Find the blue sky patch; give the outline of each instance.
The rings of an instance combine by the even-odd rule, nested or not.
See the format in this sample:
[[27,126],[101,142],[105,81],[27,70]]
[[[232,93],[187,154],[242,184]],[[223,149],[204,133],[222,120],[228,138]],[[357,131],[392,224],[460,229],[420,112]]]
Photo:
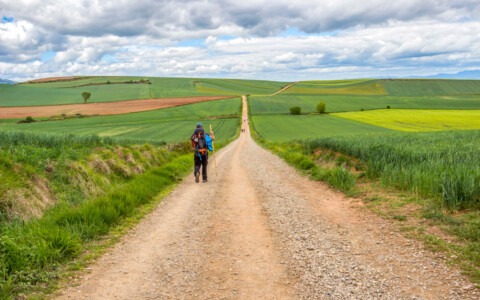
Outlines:
[[52,59],[56,56],[56,52],[48,51],[46,52],[45,52],[41,55],[41,59],[43,62],[48,61]]
[[337,34],[343,30],[337,30],[324,32],[311,34],[303,32],[304,31],[299,31],[297,27],[292,27],[280,33],[278,36],[282,37],[293,36],[333,36]]
[[176,46],[183,47],[195,47],[204,46],[205,44],[205,39],[194,39],[192,40],[187,40],[178,42]]
[[114,55],[110,54],[106,54],[102,56],[100,60],[104,62],[116,62],[118,61]]
[[12,17],[8,17],[4,16],[2,19],[2,22],[6,22],[10,23],[8,22],[13,22],[14,20],[14,18]]
[[222,41],[223,40],[232,40],[237,38],[239,38],[234,36],[228,35],[225,35],[218,37],[218,40]]

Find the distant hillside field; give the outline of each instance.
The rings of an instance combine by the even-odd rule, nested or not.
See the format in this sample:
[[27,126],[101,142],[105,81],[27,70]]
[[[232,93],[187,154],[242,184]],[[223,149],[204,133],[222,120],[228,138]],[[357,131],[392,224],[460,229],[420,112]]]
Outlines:
[[150,98],[149,86],[146,84],[131,84],[105,85],[71,88],[55,88],[43,86],[49,83],[44,83],[40,84],[16,85],[0,85],[0,106],[6,107],[21,106],[61,105],[66,104],[83,104],[82,92],[87,91],[91,93],[91,97],[88,101],[89,103],[102,102],[106,102],[141,99],[146,99]]
[[310,82],[301,82],[289,88],[280,94],[332,94],[355,95],[386,95],[387,93],[384,88],[380,81],[368,81],[364,81],[354,82],[342,84],[337,83],[327,84],[317,84]]
[[[325,81],[300,81],[275,96],[269,96],[292,83],[261,80],[143,77],[132,76],[50,78],[34,82],[11,85],[0,85],[0,107],[73,104],[83,105],[81,92],[89,91],[92,95],[88,103],[114,102],[126,100],[180,97],[249,95],[249,110],[255,127],[260,135],[273,140],[290,140],[296,138],[309,138],[390,130],[444,130],[466,128],[477,128],[475,117],[470,112],[463,114],[460,110],[480,110],[480,80],[451,80],[357,79]],[[132,138],[146,138],[163,139],[169,143],[184,138],[183,128],[192,122],[207,120],[219,128],[221,138],[232,135],[239,112],[240,106],[238,98],[228,105],[223,101],[214,101],[202,104],[187,105],[180,108],[114,116],[15,125],[14,120],[1,120],[1,127],[10,130],[53,132],[93,133],[102,136],[118,136]],[[326,113],[346,113],[337,115],[321,116],[316,114],[316,106],[319,101],[326,103]],[[299,106],[305,116],[289,116],[291,106]],[[448,116],[439,114],[439,110],[457,111]],[[59,112],[52,110],[52,115]]]
[[447,95],[480,95],[480,80],[430,80],[426,79],[412,80],[407,79],[405,80],[383,80],[382,84],[389,95],[396,96],[424,96]]
[[365,95],[288,95],[281,94],[273,96],[255,96],[249,97],[250,101],[251,114],[288,114],[290,106],[298,106],[302,108],[302,112],[307,113],[313,113],[316,109],[316,105],[320,100],[327,104],[327,112],[342,112],[379,109],[387,108],[388,105],[392,108],[433,109],[480,109],[480,96],[426,96],[412,97]]
[[254,95],[267,95],[272,94],[283,87],[289,84],[288,82],[263,81],[257,80],[243,80],[225,79],[221,80],[217,79],[201,79],[196,81],[196,87],[198,91],[208,93],[228,94],[241,95],[251,94]]
[[[281,141],[339,135],[359,134],[365,132],[378,132],[386,129],[395,130],[425,131],[480,128],[477,111],[480,107],[480,80],[407,80],[399,79],[389,80],[367,79],[357,79],[355,80],[311,81],[299,82],[275,96],[261,95],[253,95],[249,97],[249,106],[255,128],[262,137],[276,141]],[[338,113],[328,117],[316,115],[316,105],[321,101],[326,103],[326,113]],[[292,106],[299,106],[303,114],[311,114],[306,116],[289,116]],[[340,117],[355,123],[344,122],[334,117]]]
[[32,82],[13,85],[6,85],[0,84],[0,107],[78,104],[84,103],[81,95],[84,91],[92,93],[88,103],[108,102],[128,100],[182,97],[232,95],[255,94],[266,95],[271,94],[289,83],[255,80],[209,79],[183,78],[137,77],[77,77],[70,79],[58,79],[58,81]]
[[197,122],[201,122],[208,126],[212,123],[217,139],[221,141],[233,137],[239,125],[240,98],[199,103],[171,108],[111,116],[97,117],[58,121],[38,122],[26,124],[18,124],[12,123],[0,124],[0,130],[51,133],[71,133],[83,135],[95,134],[104,137],[119,137],[138,140],[152,141],[177,142],[188,139],[194,129]]

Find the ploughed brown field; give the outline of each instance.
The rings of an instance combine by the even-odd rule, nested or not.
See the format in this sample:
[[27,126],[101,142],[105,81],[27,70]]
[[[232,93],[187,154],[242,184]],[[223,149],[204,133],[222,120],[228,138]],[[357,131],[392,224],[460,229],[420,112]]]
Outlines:
[[146,111],[183,105],[207,101],[218,100],[230,98],[234,98],[236,96],[203,96],[201,97],[191,97],[169,98],[151,99],[133,100],[110,102],[64,105],[46,106],[14,107],[4,107],[0,108],[0,119],[24,118],[28,116],[35,117],[49,117],[54,115],[58,115],[63,113],[68,114],[101,115],[112,115]]
[[82,77],[74,76],[70,76],[68,77],[51,77],[38,79],[25,82],[26,83],[43,83],[47,82],[64,81],[68,81],[75,80],[80,78]]

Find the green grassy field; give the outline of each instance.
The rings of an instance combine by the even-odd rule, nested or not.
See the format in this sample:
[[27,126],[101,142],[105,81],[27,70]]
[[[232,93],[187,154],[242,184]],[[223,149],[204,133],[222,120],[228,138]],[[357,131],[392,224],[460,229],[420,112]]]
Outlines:
[[282,94],[273,96],[257,96],[249,97],[249,103],[252,114],[289,114],[289,107],[296,106],[302,107],[302,113],[315,113],[316,105],[320,100],[327,104],[327,112],[342,112],[379,109],[389,107],[398,109],[480,109],[480,96],[433,96],[411,97],[389,96],[378,96],[374,95],[370,96],[360,95],[320,95],[316,96],[306,95],[285,95]]
[[89,103],[100,102],[105,102],[140,99],[148,99],[150,93],[148,84],[119,84],[95,86],[68,88],[35,87],[32,85],[6,85],[0,84],[0,107],[23,106],[57,105],[68,104],[79,104],[83,103],[82,92],[86,91],[90,92],[92,96],[88,101]]
[[389,130],[384,128],[327,115],[301,116],[269,115],[260,115],[251,117],[256,130],[262,138],[273,141],[288,141],[340,135],[352,135],[371,132],[388,132]]
[[430,131],[453,130],[480,129],[480,110],[425,110],[403,109],[393,110],[386,109],[384,110],[378,110],[359,112],[349,112],[333,114],[336,116],[373,125],[401,131]]
[[94,117],[79,119],[21,124],[9,123],[0,125],[0,130],[7,131],[20,131],[46,133],[72,133],[84,135],[96,134],[100,136],[118,137],[148,141],[176,142],[188,139],[197,122],[201,122],[207,125],[212,124],[218,141],[223,141],[235,136],[239,123],[238,117],[241,105],[240,98],[205,102],[164,109],[135,113],[111,116]]
[[461,130],[455,131],[412,133],[406,133],[390,131],[389,133],[331,137],[308,141],[305,143],[312,153],[319,149],[330,149],[360,159],[368,165],[367,176],[380,178],[385,184],[417,192],[423,195],[441,199],[445,205],[452,208],[478,207],[480,195],[480,151],[480,130]]
[[[18,126],[10,126],[4,125],[0,127],[0,130],[29,132],[40,133],[54,133],[67,134],[90,135],[94,134],[103,137],[118,137],[136,140],[140,142],[145,142],[160,141],[170,143],[183,141],[188,139],[195,128],[195,123],[200,122],[206,126],[212,125],[217,139],[220,142],[232,138],[236,133],[239,123],[239,119],[214,119],[208,120],[204,119],[200,119],[165,121],[159,121],[155,122],[150,120],[143,122],[136,122],[132,123],[127,120],[123,122],[108,123],[108,120],[97,118],[91,118],[88,122],[84,122],[85,119],[59,121],[24,124],[15,124]],[[95,119],[100,119],[97,124]]]
[[480,80],[383,80],[382,84],[389,95],[396,96],[421,96],[444,95],[480,95]]

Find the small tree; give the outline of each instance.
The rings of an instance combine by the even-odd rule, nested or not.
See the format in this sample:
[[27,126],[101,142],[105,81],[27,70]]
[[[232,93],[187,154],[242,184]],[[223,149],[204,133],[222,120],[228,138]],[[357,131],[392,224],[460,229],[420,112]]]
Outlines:
[[87,92],[83,92],[82,95],[85,105],[86,104],[91,95],[91,93]]
[[301,107],[295,106],[296,107],[291,107],[290,110],[291,114],[294,115],[300,115],[301,113]]
[[324,102],[320,101],[317,105],[316,108],[317,112],[321,114],[325,113],[326,111],[326,104]]

